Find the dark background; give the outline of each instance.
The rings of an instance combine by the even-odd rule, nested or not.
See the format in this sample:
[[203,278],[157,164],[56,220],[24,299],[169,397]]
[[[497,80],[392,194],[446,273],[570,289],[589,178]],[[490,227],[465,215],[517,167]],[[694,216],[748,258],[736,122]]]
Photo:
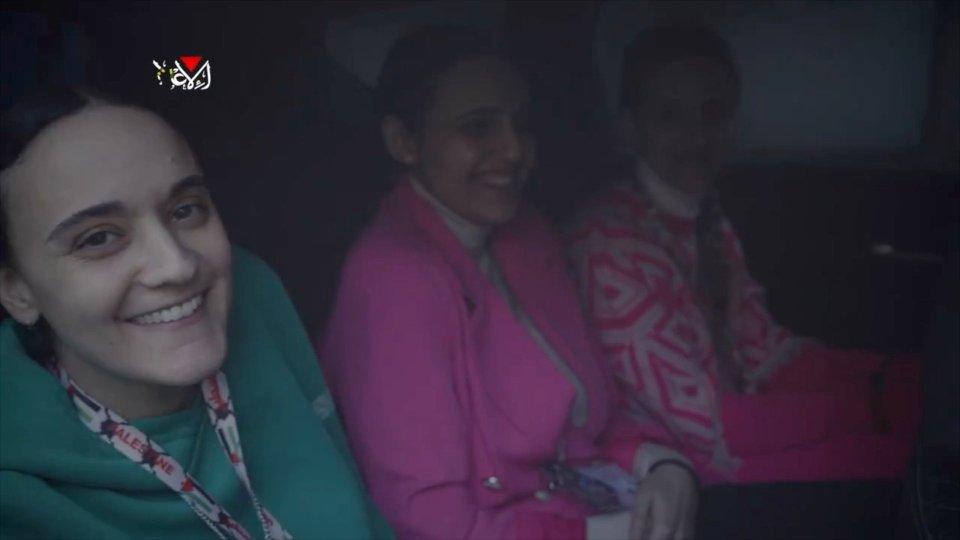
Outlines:
[[[381,10],[420,5],[424,2],[73,2],[4,2],[2,9],[2,104],[4,108],[24,92],[50,82],[84,83],[158,111],[186,135],[201,159],[232,240],[264,257],[280,274],[308,328],[316,335],[332,305],[342,258],[388,188],[378,136],[364,103],[369,92],[327,56],[325,32],[329,21]],[[767,288],[771,311],[785,325],[833,345],[889,351],[918,351],[934,304],[945,294],[936,285],[943,269],[937,258],[957,250],[960,135],[958,128],[958,2],[942,0],[923,3],[934,15],[927,54],[900,50],[925,67],[903,85],[928,87],[918,139],[897,148],[827,148],[748,156],[729,167],[720,184],[727,213],[739,231],[753,276]],[[539,165],[530,184],[529,199],[560,226],[583,200],[624,167],[624,160],[610,151],[612,143],[602,106],[603,84],[593,53],[596,23],[607,2],[596,0],[577,2],[509,2],[499,20],[503,38],[530,75],[539,129]],[[825,485],[757,486],[746,492],[723,486],[706,491],[701,505],[702,533],[710,537],[891,537],[900,502],[897,482],[858,482]],[[845,15],[826,20],[800,48],[816,49],[823,36],[869,36],[869,13],[888,2],[841,3],[828,1],[784,0],[776,2],[689,2],[651,3],[693,16],[731,6],[749,20],[752,10],[782,9],[803,21],[807,12],[842,5]],[[205,92],[175,92],[157,85],[151,61],[200,54],[211,61],[213,85]],[[819,94],[824,102],[856,82],[858,65],[849,64],[850,72],[813,80],[798,92]],[[778,112],[789,133],[791,122],[813,127],[844,111],[826,107],[812,114],[788,106]],[[899,250],[931,255],[931,261],[882,258],[869,251],[874,243],[889,243]],[[751,88],[754,98],[777,99],[767,88]],[[834,60],[826,53],[812,53],[823,65]],[[885,125],[887,112],[881,109],[874,119]],[[891,101],[890,118],[901,104]]]
[[[346,118],[335,93],[365,93],[325,53],[325,33],[328,20],[423,2],[5,2],[3,9],[3,106],[28,89],[47,82],[82,82],[159,111],[186,135],[201,158],[232,240],[260,254],[280,273],[309,329],[317,332],[331,306],[340,265],[350,244],[373,213],[387,185],[383,173],[384,157],[369,119]],[[928,63],[930,96],[920,145],[891,151],[853,152],[798,158],[741,161],[728,170],[720,186],[729,214],[741,235],[751,269],[758,281],[767,287],[772,312],[789,327],[833,344],[888,350],[918,349],[941,266],[935,262],[905,262],[878,257],[869,251],[871,243],[890,243],[900,250],[941,255],[957,247],[958,199],[956,120],[943,117],[956,111],[956,84],[957,2],[931,2],[937,15],[930,57],[916,60]],[[575,2],[513,2],[506,5],[501,23],[504,40],[529,73],[540,125],[540,159],[528,197],[558,225],[623,162],[608,150],[612,144],[600,108],[603,87],[592,54],[595,23],[604,1]],[[199,54],[211,60],[213,83],[208,92],[175,92],[157,85],[151,61]],[[833,30],[853,29],[857,20],[842,19]],[[689,2],[690,16],[713,3]],[[829,92],[830,80],[817,82]],[[789,2],[801,9],[810,2]]]

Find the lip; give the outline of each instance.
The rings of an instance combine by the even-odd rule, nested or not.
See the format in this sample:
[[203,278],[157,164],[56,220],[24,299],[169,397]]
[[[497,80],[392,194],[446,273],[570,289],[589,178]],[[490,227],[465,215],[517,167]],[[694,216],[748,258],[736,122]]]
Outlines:
[[491,171],[475,174],[476,178],[484,185],[492,187],[501,188],[511,187],[520,185],[520,175],[513,171]]
[[[209,289],[206,289],[181,300],[167,305],[126,318],[122,321],[141,328],[172,328],[187,325],[198,318],[205,310]],[[194,299],[198,299],[199,304],[190,315],[172,321],[147,323],[137,322],[136,319],[161,312],[166,310],[192,302]]]

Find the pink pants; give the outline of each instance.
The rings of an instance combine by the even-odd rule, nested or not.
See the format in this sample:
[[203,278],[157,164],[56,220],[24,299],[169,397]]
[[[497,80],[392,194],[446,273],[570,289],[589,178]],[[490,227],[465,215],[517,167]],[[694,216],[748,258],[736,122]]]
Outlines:
[[883,363],[884,355],[854,351],[832,350],[812,347],[776,375],[762,393],[749,395],[726,395],[722,405],[726,439],[733,454],[742,460],[734,483],[749,483],[899,478],[903,475],[910,457],[919,423],[920,407],[920,365],[918,357],[896,357],[884,369],[885,383],[880,393],[873,389],[871,377]]

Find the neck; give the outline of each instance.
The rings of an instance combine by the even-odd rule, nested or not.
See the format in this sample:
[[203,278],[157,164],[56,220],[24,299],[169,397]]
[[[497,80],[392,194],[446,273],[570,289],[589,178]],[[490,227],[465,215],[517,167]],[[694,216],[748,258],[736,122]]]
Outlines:
[[665,181],[643,160],[638,160],[637,167],[637,176],[656,206],[665,212],[684,219],[695,219],[699,214],[701,203],[705,194],[693,194],[678,188]]
[[199,390],[198,385],[181,387],[139,383],[109,372],[100,367],[80,359],[75,355],[56,346],[57,360],[60,366],[81,389],[102,404],[129,421],[166,415],[188,408],[194,401]]
[[478,224],[461,216],[442,203],[434,196],[417,180],[413,178],[412,182],[416,192],[431,204],[454,234],[461,242],[475,257],[479,257],[486,248],[488,238],[492,227]]

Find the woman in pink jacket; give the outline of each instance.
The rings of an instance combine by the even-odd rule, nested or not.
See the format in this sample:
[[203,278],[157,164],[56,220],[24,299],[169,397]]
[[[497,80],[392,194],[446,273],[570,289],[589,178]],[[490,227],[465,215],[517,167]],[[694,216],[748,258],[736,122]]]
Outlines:
[[[668,435],[658,428],[644,432],[619,414],[621,399],[614,379],[586,322],[558,239],[539,215],[521,203],[520,191],[534,158],[528,117],[529,99],[525,80],[483,35],[465,28],[425,28],[401,39],[392,49],[381,72],[376,94],[385,146],[402,171],[375,218],[352,249],[343,271],[334,311],[322,341],[323,358],[357,458],[374,498],[402,538],[682,538],[691,536],[697,498],[695,479],[683,457],[657,442]],[[591,473],[605,475],[609,489],[577,496],[570,487]]]

